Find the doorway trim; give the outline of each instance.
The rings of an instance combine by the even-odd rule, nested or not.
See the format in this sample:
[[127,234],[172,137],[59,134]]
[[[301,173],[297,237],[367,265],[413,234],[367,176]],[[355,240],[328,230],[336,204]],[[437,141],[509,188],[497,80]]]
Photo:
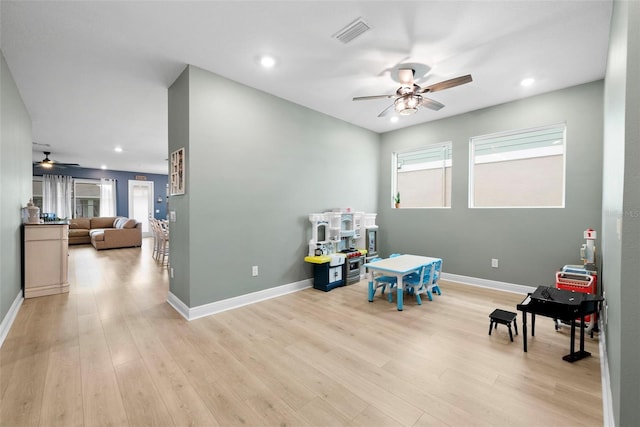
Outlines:
[[146,219],[146,231],[143,223],[143,230],[142,237],[148,237],[152,236],[152,231],[148,220],[154,216],[154,181],[128,180],[128,209],[129,217],[133,219],[133,195],[134,191],[133,190],[135,186],[140,186],[147,187],[148,191],[148,216]]

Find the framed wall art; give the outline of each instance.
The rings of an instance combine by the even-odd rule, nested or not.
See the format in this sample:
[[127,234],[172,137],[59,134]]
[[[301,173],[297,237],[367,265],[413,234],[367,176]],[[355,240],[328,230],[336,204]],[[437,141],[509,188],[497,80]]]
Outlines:
[[171,153],[170,160],[170,196],[185,194],[185,183],[186,167],[185,148],[183,147]]

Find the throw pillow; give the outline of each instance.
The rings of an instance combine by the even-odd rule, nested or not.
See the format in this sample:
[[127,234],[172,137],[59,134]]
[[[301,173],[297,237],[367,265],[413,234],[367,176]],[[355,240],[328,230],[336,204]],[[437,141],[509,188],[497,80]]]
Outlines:
[[138,222],[134,219],[132,218],[130,219],[126,219],[123,224],[123,228],[128,229],[135,228],[137,223]]

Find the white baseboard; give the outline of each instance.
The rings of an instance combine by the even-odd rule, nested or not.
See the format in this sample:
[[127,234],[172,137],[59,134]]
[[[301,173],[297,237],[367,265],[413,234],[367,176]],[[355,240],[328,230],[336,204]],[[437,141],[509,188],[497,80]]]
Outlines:
[[170,292],[167,301],[173,308],[187,320],[192,320],[251,304],[295,292],[311,287],[314,279],[306,279],[301,281],[283,285],[248,294],[230,298],[195,307],[190,308]]
[[189,307],[185,304],[177,297],[173,293],[169,292],[168,295],[167,302],[182,316],[189,321]]
[[[188,320],[192,320],[228,310],[240,307],[312,287],[313,279],[306,279],[301,281],[272,288],[215,302],[191,308],[184,304],[180,299],[169,291],[167,302],[181,315]],[[493,289],[522,294],[535,291],[535,287],[528,286],[495,281],[460,275],[450,274],[443,272],[441,276],[443,280],[448,280],[468,285]]]
[[534,292],[537,287],[490,280],[442,272],[441,279],[468,285],[492,289],[515,293],[522,294],[526,294],[530,292]]
[[602,317],[599,320],[599,335],[598,333],[599,344],[601,377],[602,393],[603,415],[603,427],[615,427],[615,420],[614,416],[612,395],[607,352],[606,347],[606,338],[605,329],[602,323]]
[[22,289],[20,291],[15,299],[6,315],[0,324],[0,348],[2,345],[17,315],[22,303],[24,300],[22,293]]

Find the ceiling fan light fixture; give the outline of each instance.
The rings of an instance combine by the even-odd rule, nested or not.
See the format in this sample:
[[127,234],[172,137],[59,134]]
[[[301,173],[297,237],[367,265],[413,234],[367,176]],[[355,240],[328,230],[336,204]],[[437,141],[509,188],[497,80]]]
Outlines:
[[409,94],[402,97],[397,98],[394,102],[395,110],[401,115],[410,115],[416,113],[418,107],[422,101],[422,96],[415,94]]
[[411,115],[417,112],[417,109],[415,108],[406,108],[398,112],[400,113],[398,114],[406,116]]

